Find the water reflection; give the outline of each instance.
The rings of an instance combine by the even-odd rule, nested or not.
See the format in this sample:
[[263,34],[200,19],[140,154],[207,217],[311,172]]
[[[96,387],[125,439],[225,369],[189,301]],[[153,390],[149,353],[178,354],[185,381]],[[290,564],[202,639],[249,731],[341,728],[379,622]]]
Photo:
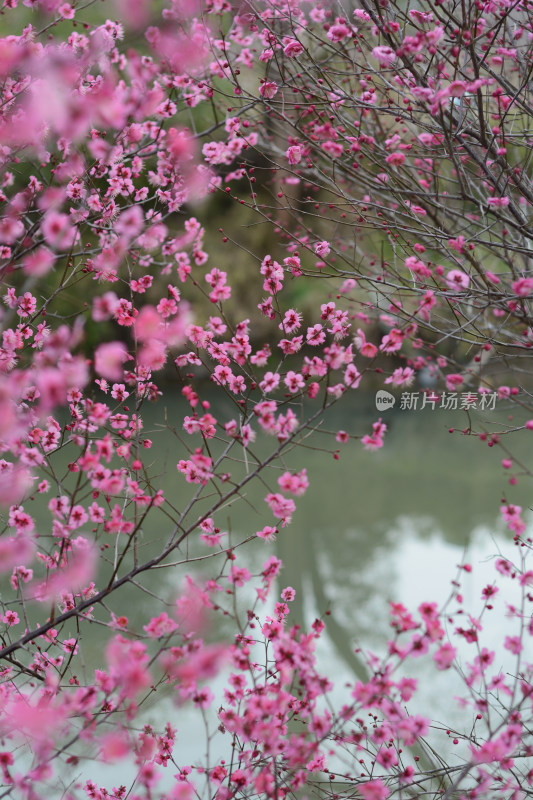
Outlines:
[[[506,476],[499,463],[502,455],[474,438],[448,431],[465,427],[468,421],[462,412],[390,412],[384,417],[389,425],[385,448],[377,453],[366,453],[358,441],[343,445],[339,462],[319,449],[326,440],[320,431],[307,443],[308,449],[292,451],[284,461],[285,467],[308,470],[311,488],[299,503],[291,525],[281,531],[274,546],[256,540],[245,547],[249,568],[256,571],[272,551],[285,563],[279,587],[290,585],[297,591],[291,610],[291,621],[307,629],[315,617],[331,611],[327,620],[328,662],[338,661],[341,672],[364,678],[366,669],[354,652],[354,640],[381,650],[388,635],[387,602],[394,600],[412,606],[427,599],[445,600],[457,564],[463,560],[465,551],[476,539],[475,558],[480,561],[495,553],[509,537],[500,523],[498,510]],[[230,530],[233,543],[273,521],[264,502],[266,486],[259,483],[247,485],[244,499],[216,519],[221,528]],[[341,405],[325,420],[324,429],[365,433],[378,416],[370,398],[357,406]],[[165,494],[177,498],[183,490],[174,466],[179,455],[167,432],[152,433],[154,463],[160,466]],[[165,537],[169,523],[154,516],[145,531],[147,552]],[[509,494],[508,500],[527,507],[528,485],[520,482]],[[237,452],[232,467],[234,479],[246,469]],[[527,443],[520,436],[515,443],[518,457],[527,457]],[[182,411],[179,401],[166,412],[169,419],[180,419]],[[267,481],[274,491],[280,465],[270,468]],[[198,555],[206,548],[191,540],[185,551]],[[168,589],[176,589],[177,579],[174,571],[166,577]],[[270,443],[255,444],[253,450],[259,459]],[[146,585],[161,585],[160,576],[147,576]],[[153,430],[150,408],[144,418],[148,430]]]
[[[431,598],[441,577],[445,578],[447,592],[457,564],[479,530],[485,530],[486,549],[476,547],[477,558],[485,558],[499,548],[490,536],[504,530],[499,521],[499,504],[506,477],[499,463],[501,456],[474,438],[449,433],[449,428],[466,424],[460,413],[448,414],[399,412],[392,417],[385,448],[377,453],[366,453],[358,442],[342,450],[340,462],[327,463],[320,454],[309,453],[306,463],[312,487],[316,487],[299,507],[290,529],[278,538],[278,553],[286,565],[282,581],[299,588],[301,601],[294,612],[298,622],[309,625],[311,613],[333,611],[326,629],[338,656],[357,672],[350,645],[354,637],[374,646],[386,635],[385,606],[390,599],[410,604]],[[529,487],[524,483],[513,488],[508,499],[527,507]],[[354,429],[349,413],[342,411],[334,420],[336,428]],[[358,424],[375,419],[377,413],[367,406],[358,411]],[[425,585],[428,594],[417,599],[412,589]],[[528,442],[516,440],[524,457]],[[442,548],[453,554],[450,559],[442,559]]]
[[[285,563],[279,587],[291,585],[297,592],[290,619],[305,628],[328,609],[327,630],[333,658],[338,658],[355,674],[362,678],[365,672],[353,652],[354,638],[375,647],[387,636],[386,606],[391,599],[411,605],[408,588],[427,585],[429,599],[442,571],[448,582],[452,577],[439,554],[445,544],[452,547],[454,564],[461,560],[464,549],[471,543],[474,531],[485,529],[487,548],[480,558],[495,552],[490,536],[502,531],[498,510],[507,475],[500,465],[502,454],[472,437],[449,433],[449,428],[463,428],[469,423],[463,412],[424,411],[408,412],[394,409],[381,414],[389,426],[384,449],[374,453],[366,452],[357,440],[338,446],[320,431],[267,470],[265,481],[250,481],[243,492],[244,498],[218,513],[214,522],[229,534],[223,545],[235,544],[274,520],[264,500],[267,490],[277,491],[276,480],[282,469],[307,469],[311,488],[298,502],[292,523],[281,531],[274,545],[256,539],[245,546],[244,557],[250,569],[258,571],[272,551]],[[179,427],[172,433],[172,420],[178,424],[188,410],[179,397],[171,403],[163,401],[143,409],[144,433],[154,441],[150,454],[155,485],[161,487],[176,509],[184,509],[196,487],[187,485],[174,466],[184,453]],[[344,400],[327,416],[321,430],[366,434],[378,416],[372,397]],[[200,562],[148,573],[139,579],[146,588],[172,602],[186,572],[213,575],[213,564]],[[141,561],[159,553],[174,525],[162,509],[154,509],[143,524],[136,557]],[[131,617],[132,629],[146,621],[152,600],[149,594],[141,595],[134,586],[125,586],[112,601],[113,611]],[[237,482],[272,446],[272,440],[257,441],[247,457],[238,445],[227,468]],[[172,557],[173,562],[201,556],[209,551],[195,532]],[[507,499],[527,508],[529,488],[525,481],[512,488]],[[517,456],[527,460],[528,442],[520,435],[512,444]],[[68,462],[73,454],[66,450],[55,456],[57,474]],[[231,414],[212,398],[213,409],[219,419]],[[321,448],[341,447],[338,462]],[[197,507],[184,524],[189,525],[200,515]],[[163,408],[169,427],[160,426]],[[99,574],[98,587],[105,585],[106,575]],[[200,509],[208,509],[210,500],[200,502]],[[219,568],[223,568],[225,557],[222,553]]]
[[[366,667],[354,650],[355,643],[383,653],[391,631],[388,625],[388,602],[393,600],[414,608],[425,599],[446,600],[458,565],[468,557],[475,569],[465,589],[465,605],[475,609],[484,585],[494,579],[489,557],[502,552],[513,556],[512,539],[498,519],[500,502],[507,475],[500,466],[501,454],[470,437],[448,433],[450,428],[466,427],[467,421],[461,413],[399,413],[389,415],[390,428],[383,451],[368,454],[357,441],[343,447],[339,462],[312,448],[321,444],[321,433],[316,433],[305,452],[296,450],[285,459],[289,468],[307,467],[311,488],[299,503],[291,525],[281,531],[272,549],[285,563],[278,588],[290,585],[296,590],[296,600],[292,603],[290,621],[307,629],[316,617],[332,611],[326,619],[326,636],[319,646],[319,664],[335,683],[339,701],[344,701],[343,688],[346,681],[365,678]],[[461,727],[461,711],[449,701],[461,688],[450,673],[442,673],[427,686],[422,679],[418,703],[425,714],[430,707],[436,718]],[[272,521],[264,503],[265,485],[247,487],[246,502],[238,504],[231,511],[232,536],[236,541]],[[364,433],[378,416],[370,401],[357,407],[341,406],[324,422],[327,429]],[[507,624],[502,603],[485,622],[485,645],[505,633]],[[193,740],[180,743],[181,758],[192,762],[200,756],[193,739],[198,735],[194,714],[187,714],[183,721]],[[272,550],[261,541],[248,544],[246,554],[251,571],[257,570]],[[529,488],[525,482],[511,489],[507,499],[527,508]],[[527,458],[527,441],[516,439],[516,456]],[[422,659],[414,665],[414,673],[422,677],[428,666]],[[271,489],[278,473],[272,470]]]
[[[274,545],[257,540],[245,545],[244,560],[254,573],[273,552],[285,562],[278,588],[290,585],[297,591],[289,619],[305,628],[329,609],[325,637],[318,648],[321,666],[335,682],[340,696],[345,681],[366,678],[365,665],[354,652],[355,642],[382,652],[389,634],[387,612],[390,599],[415,608],[423,599],[445,600],[458,563],[463,561],[466,549],[476,567],[469,600],[477,600],[488,575],[485,559],[507,545],[510,538],[499,522],[498,510],[506,476],[499,464],[502,455],[473,438],[449,433],[449,428],[466,427],[467,421],[461,413],[390,411],[382,415],[389,425],[385,448],[377,453],[365,452],[359,441],[342,446],[339,462],[317,449],[326,443],[320,431],[307,441],[307,450],[296,449],[268,473],[266,483],[274,491],[280,468],[300,469],[306,467],[312,487],[298,503],[292,524],[281,531]],[[176,470],[176,461],[185,455],[177,437],[156,426],[161,417],[161,403],[144,411],[145,433],[154,440],[151,457],[163,491],[177,509],[185,507],[191,491]],[[158,725],[171,718],[180,731],[177,758],[181,764],[198,762],[203,756],[203,728],[197,714],[185,708],[177,709],[163,691],[146,709],[146,721]],[[232,545],[273,521],[265,501],[266,484],[251,482],[246,488],[244,499],[218,515],[215,522],[229,533]],[[212,576],[212,566],[200,562],[147,573],[141,580],[146,589],[172,603],[186,573]],[[354,405],[346,402],[326,418],[323,428],[366,434],[378,416],[370,397]],[[150,594],[141,595],[135,586],[126,586],[110,604],[117,615],[126,614],[136,630],[161,608]],[[173,522],[158,509],[145,520],[138,558],[154,555],[167,538]],[[453,688],[444,674],[419,701],[433,709],[436,717],[447,717]],[[84,652],[88,674],[101,660],[103,628],[94,626],[85,631]],[[172,560],[205,554],[206,548],[195,534]],[[508,500],[527,507],[529,488],[525,482],[510,490]],[[234,480],[251,467],[253,455],[246,466],[241,448],[231,466]],[[126,781],[127,766],[123,764],[105,768],[109,781]],[[178,399],[167,407],[167,419],[179,421],[187,411]],[[504,616],[496,614],[488,620],[488,634],[493,637],[504,630]],[[219,637],[232,636],[231,624],[217,621]],[[527,442],[518,436],[516,455],[527,459]],[[256,443],[252,449],[259,459],[271,442]],[[59,454],[58,459],[68,460],[68,454]],[[224,414],[212,404],[216,415]],[[99,587],[106,576],[99,575]]]

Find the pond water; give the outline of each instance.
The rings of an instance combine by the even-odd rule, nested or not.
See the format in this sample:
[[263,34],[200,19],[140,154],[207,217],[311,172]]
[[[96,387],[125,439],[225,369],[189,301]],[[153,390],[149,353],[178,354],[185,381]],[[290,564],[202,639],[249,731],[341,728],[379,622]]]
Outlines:
[[[526,478],[511,488],[508,484],[509,474],[499,465],[503,454],[498,448],[490,449],[474,437],[448,431],[467,427],[469,421],[463,412],[392,410],[378,414],[372,397],[364,397],[355,403],[344,402],[324,421],[324,429],[361,434],[369,432],[372,424],[381,415],[389,426],[384,449],[368,453],[357,440],[342,446],[338,462],[321,450],[332,442],[319,431],[306,441],[306,449],[296,449],[285,458],[288,468],[307,468],[311,488],[299,501],[291,524],[282,530],[274,544],[256,540],[246,545],[244,559],[253,573],[273,552],[285,563],[278,589],[291,585],[296,591],[289,620],[306,628],[328,609],[326,633],[319,647],[319,662],[340,693],[345,682],[365,677],[365,666],[354,651],[357,646],[384,653],[389,635],[388,602],[400,602],[413,610],[424,600],[446,601],[459,564],[470,562],[474,569],[464,587],[465,607],[479,611],[482,587],[495,579],[491,557],[501,553],[514,557],[512,538],[500,520],[499,508],[503,490],[508,501],[529,508],[530,487]],[[179,508],[188,489],[174,466],[183,453],[170,428],[183,418],[184,405],[178,400],[166,404],[169,428],[156,428],[163,401],[143,413],[146,432],[154,441],[150,456],[166,495]],[[156,724],[168,719],[178,728],[177,760],[182,764],[199,762],[203,756],[203,728],[197,714],[174,706],[167,696],[146,711],[146,720]],[[263,499],[268,489],[250,483],[245,498],[216,518],[235,544],[273,520]],[[456,714],[449,703],[457,688],[446,672],[424,689],[424,660],[416,668],[421,679],[420,708],[451,725]],[[158,571],[143,582],[147,588],[172,601],[186,573],[207,574],[203,563]],[[148,618],[150,596],[142,595],[142,608],[135,587],[128,587],[117,599],[116,614],[126,612],[132,621]],[[143,530],[147,553],[166,540],[172,525],[161,513]],[[508,629],[503,600],[486,621],[485,632],[487,647]],[[102,780],[125,782],[130,769],[125,764],[102,767]],[[515,455],[526,460],[532,449],[523,435],[507,441]],[[97,664],[100,647],[91,642],[91,631],[83,646],[88,668]],[[246,469],[241,451],[234,465],[236,473]],[[509,412],[501,407],[498,412],[503,425]],[[268,482],[272,490],[279,471],[273,472]],[[202,552],[193,542],[188,555]]]

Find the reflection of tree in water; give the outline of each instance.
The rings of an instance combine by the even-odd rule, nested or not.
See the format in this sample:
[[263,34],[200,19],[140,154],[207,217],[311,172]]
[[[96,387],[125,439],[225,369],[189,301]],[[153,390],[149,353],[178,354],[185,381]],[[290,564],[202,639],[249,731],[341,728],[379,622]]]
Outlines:
[[[339,620],[339,615],[327,592],[319,564],[322,558],[323,543],[313,528],[304,532],[299,528],[303,535],[291,536],[281,536],[278,540],[278,555],[284,563],[282,581],[284,585],[291,585],[296,591],[296,598],[291,604],[290,624],[299,624],[303,630],[308,630],[313,621],[313,614],[323,615],[326,610],[331,610],[331,615],[324,617],[328,636],[335,649],[337,656],[341,658],[355,675],[362,680],[368,679],[367,671],[361,660],[355,655],[352,643],[357,632],[346,628]],[[350,604],[354,601],[353,592],[355,585],[345,587]],[[307,607],[308,601],[312,608]]]
[[[365,667],[354,653],[354,640],[379,638],[384,642],[388,632],[386,613],[387,600],[394,599],[395,551],[404,540],[406,529],[418,539],[427,540],[434,536],[462,548],[469,544],[473,530],[481,525],[494,530],[503,482],[497,454],[487,451],[475,438],[449,434],[449,427],[465,424],[464,415],[430,412],[409,414],[399,411],[384,417],[390,426],[383,452],[366,453],[358,442],[343,446],[340,462],[328,463],[323,454],[309,449],[305,462],[312,487],[298,505],[292,524],[278,536],[277,553],[285,564],[281,584],[294,586],[296,596],[291,613],[291,621],[307,630],[315,617],[331,609],[331,615],[325,618],[329,639],[336,653],[358,677],[364,677]],[[327,429],[366,432],[380,414],[368,407],[355,413],[350,409],[337,410],[327,422]],[[513,493],[513,501],[527,505],[526,486]],[[302,454],[296,453],[301,467]]]
[[[408,520],[417,537],[427,539],[436,534],[446,541],[463,547],[468,541],[472,530],[481,524],[492,530],[497,514],[503,484],[497,451],[486,450],[474,437],[450,436],[447,428],[466,424],[461,413],[390,411],[381,415],[390,427],[382,452],[366,453],[358,441],[340,446],[340,462],[318,450],[296,448],[286,459],[287,469],[307,468],[311,486],[306,495],[298,500],[293,522],[280,532],[275,548],[284,565],[279,587],[292,585],[297,592],[289,620],[307,630],[315,617],[330,609],[332,615],[325,618],[328,634],[336,654],[359,676],[362,666],[353,652],[353,641],[378,631],[383,641],[387,630],[383,612],[387,600],[393,597],[394,556],[396,547],[405,537],[405,525],[397,525],[397,519]],[[153,440],[153,470],[161,475],[163,492],[179,508],[186,502],[187,491],[178,478],[174,465],[181,451],[177,440],[166,430],[154,430],[153,420],[161,412],[148,406],[143,413],[146,431]],[[229,523],[236,541],[273,522],[264,500],[266,485],[258,483],[246,486],[246,499],[225,510],[216,521],[226,531]],[[324,427],[331,431],[343,430],[360,435],[370,431],[379,414],[373,406],[373,397],[356,399],[355,394],[330,412]],[[198,564],[156,571],[141,580],[149,592],[162,593],[171,605],[186,572],[200,576],[209,571],[209,565]],[[144,525],[138,556],[145,559],[156,552],[169,533],[170,520],[156,508]],[[140,601],[136,587],[130,586],[120,591],[111,605],[116,615],[125,614],[136,625],[152,601],[149,593]],[[273,550],[261,540],[246,546],[242,561],[257,572]],[[167,407],[169,421],[183,418],[183,401],[179,398]],[[528,507],[525,484],[513,488],[512,502]],[[253,448],[259,458],[270,450],[272,441],[259,436]],[[332,438],[316,433],[306,445],[332,447]],[[230,465],[235,481],[246,467],[237,460]],[[268,472],[268,484],[276,491],[279,469]],[[57,455],[65,463],[71,456],[67,450]],[[43,524],[49,520],[43,501]],[[97,582],[102,586],[106,576],[101,573]],[[36,506],[36,521],[41,526],[40,513]],[[428,525],[417,522],[428,519]]]

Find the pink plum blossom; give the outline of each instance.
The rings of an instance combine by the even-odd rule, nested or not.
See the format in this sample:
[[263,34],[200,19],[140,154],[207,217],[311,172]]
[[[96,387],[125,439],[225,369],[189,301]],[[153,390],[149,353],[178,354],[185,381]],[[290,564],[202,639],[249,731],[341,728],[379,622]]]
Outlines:
[[127,348],[123,342],[115,341],[99,345],[95,352],[95,370],[98,375],[109,380],[115,381],[119,381],[123,374],[123,364],[128,358]]

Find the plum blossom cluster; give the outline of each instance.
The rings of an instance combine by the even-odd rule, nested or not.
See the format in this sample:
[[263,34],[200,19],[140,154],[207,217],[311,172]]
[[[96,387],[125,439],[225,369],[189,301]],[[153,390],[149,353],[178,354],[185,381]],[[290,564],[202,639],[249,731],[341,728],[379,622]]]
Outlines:
[[[531,666],[524,657],[531,635],[532,573],[525,560],[531,546],[522,507],[505,500],[500,511],[520,554],[516,566],[500,557],[495,582],[484,589],[477,616],[465,610],[458,578],[447,606],[391,607],[391,638],[383,655],[361,655],[367,677],[348,687],[342,702],[317,664],[317,646],[328,616],[304,631],[290,621],[294,588],[277,589],[283,564],[266,546],[286,535],[310,484],[303,445],[331,407],[376,386],[408,387],[428,379],[444,394],[517,399],[517,377],[497,372],[524,363],[533,344],[533,283],[529,263],[533,190],[528,170],[533,23],[526,0],[466,3],[460,19],[445,1],[407,10],[401,4],[363,0],[350,14],[335,4],[277,0],[235,7],[225,0],[104,0],[99,11],[75,0],[9,0],[2,9],[9,31],[0,41],[0,497],[1,508],[0,777],[3,795],[33,800],[43,796],[177,800],[287,797],[296,790],[336,799],[335,781],[367,800],[383,800],[400,792],[522,799],[533,781]],[[430,759],[433,720],[409,706],[417,691],[410,662],[428,656],[429,670],[456,672],[463,688],[464,729],[446,735],[463,743],[459,767]],[[143,720],[143,707],[159,692],[191,708],[206,724],[207,743],[193,763],[184,765],[179,753],[180,727],[173,718],[157,730]],[[501,647],[511,660],[508,672],[496,668],[495,647],[482,643],[483,621],[511,582],[521,589],[521,604],[508,607],[509,628]],[[387,424],[380,418],[353,433],[339,431],[323,455],[337,461],[350,438],[371,454],[386,443]],[[250,481],[262,486],[263,509],[238,541],[227,511],[245,497]],[[104,786],[99,764],[127,764],[129,785]],[[158,429],[172,441],[171,462],[162,469],[151,454]],[[238,239],[241,227],[268,229],[252,249]],[[169,596],[159,576],[180,569],[181,588]],[[169,421],[164,397],[178,395],[185,411]],[[264,548],[259,569],[246,560],[247,547]],[[212,756],[209,743],[223,738],[228,756]],[[193,560],[207,566],[202,580],[189,576]],[[146,541],[147,516],[162,534]],[[501,439],[480,430],[478,439],[494,447]],[[213,224],[217,203],[224,209],[221,229]],[[229,231],[233,213],[248,220]]]

